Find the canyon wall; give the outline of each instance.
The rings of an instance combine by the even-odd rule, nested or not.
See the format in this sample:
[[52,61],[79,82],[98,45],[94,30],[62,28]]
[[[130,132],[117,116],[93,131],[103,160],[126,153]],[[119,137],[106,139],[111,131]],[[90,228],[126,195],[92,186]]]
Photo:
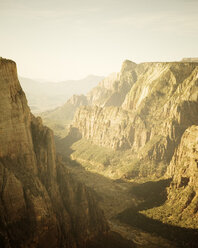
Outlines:
[[185,227],[198,228],[198,184],[197,180],[198,176],[198,126],[194,125],[187,129],[184,133],[182,137],[181,142],[172,159],[167,171],[167,176],[173,177],[173,181],[168,189],[168,203],[169,208],[174,209],[172,218]]
[[[118,77],[109,84],[100,83],[98,87],[98,95],[96,87],[88,96],[89,100],[91,94],[97,96],[97,100],[92,96],[92,103],[88,106],[84,106],[77,109],[74,119],[73,126],[78,129],[82,133],[82,137],[96,145],[116,150],[130,150],[131,154],[135,155],[142,164],[148,165],[148,163],[153,163],[157,165],[161,163],[166,167],[170,162],[176,148],[179,144],[182,135],[187,128],[198,123],[198,63],[184,62],[163,62],[135,64],[129,61],[125,61],[120,72]],[[108,101],[104,102],[104,96],[101,92],[105,87],[108,92]],[[117,106],[115,106],[113,99],[117,97]],[[151,169],[151,174],[156,173]],[[127,176],[130,176],[130,172]]]
[[[190,228],[191,231],[197,231],[198,227],[198,185],[197,181],[198,175],[198,125],[192,125],[191,127],[187,128],[182,136],[181,141],[179,145],[175,150],[174,154],[170,163],[167,169],[165,176],[172,179],[170,185],[165,189],[167,198],[165,202],[161,206],[150,209],[144,212],[148,217],[161,221],[161,222],[185,228]],[[196,243],[197,233],[192,242]]]
[[[104,238],[104,246],[106,238],[109,241],[107,247],[112,247],[111,238],[109,232],[109,228],[101,210],[97,207],[95,194],[89,189],[82,184],[74,180],[60,159],[56,158],[53,134],[50,129],[42,125],[41,117],[35,118],[30,112],[25,95],[18,81],[15,62],[1,58],[0,61],[0,217],[0,246],[8,248],[11,247],[46,247],[50,248],[61,247],[75,248],[80,247],[99,247],[97,242]],[[119,247],[124,247],[121,242]],[[115,234],[113,239],[116,240]]]

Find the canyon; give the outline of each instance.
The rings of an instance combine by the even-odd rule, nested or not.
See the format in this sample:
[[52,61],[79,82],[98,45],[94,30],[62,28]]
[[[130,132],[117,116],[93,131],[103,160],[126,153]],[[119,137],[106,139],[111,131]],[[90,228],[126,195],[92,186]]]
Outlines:
[[[56,137],[56,144],[57,150],[65,160],[69,158],[78,165],[71,167],[71,171],[77,178],[95,189],[102,199],[100,204],[114,228],[127,237],[141,243],[139,247],[164,247],[180,247],[196,247],[197,237],[197,203],[197,155],[198,97],[198,64],[196,59],[188,58],[178,62],[149,62],[137,64],[128,60],[124,61],[120,72],[111,75],[103,80],[85,96],[74,96],[63,107],[41,114],[45,123],[53,126]],[[141,235],[143,230],[147,235],[151,232],[167,240],[160,243],[159,238],[155,245],[150,236],[146,238],[149,243],[131,238],[131,232]],[[66,120],[58,121],[58,116],[69,116]],[[55,124],[61,126],[64,132],[54,128]],[[116,194],[117,204],[113,199]],[[110,217],[108,213],[115,213]],[[106,198],[104,194],[110,194]],[[96,183],[97,174],[99,178]]]
[[0,176],[1,202],[0,243],[1,247],[91,247],[118,247],[157,248],[196,247],[198,240],[198,187],[197,183],[198,171],[198,64],[195,59],[184,59],[179,62],[149,62],[137,64],[128,60],[124,61],[120,72],[112,74],[103,80],[86,95],[74,95],[61,106],[55,109],[46,111],[35,117],[29,109],[25,95],[18,80],[15,61],[0,59],[0,104]]

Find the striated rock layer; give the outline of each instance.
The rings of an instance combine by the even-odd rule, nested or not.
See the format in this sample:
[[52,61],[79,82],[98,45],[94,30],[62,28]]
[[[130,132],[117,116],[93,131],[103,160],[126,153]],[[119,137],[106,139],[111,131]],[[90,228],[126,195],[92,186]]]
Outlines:
[[[135,64],[129,61],[125,61],[118,77],[109,84],[100,83],[98,87],[98,95],[96,87],[93,91],[93,95],[98,97],[91,96],[92,102],[91,106],[84,106],[79,108],[76,112],[73,124],[82,133],[82,137],[87,139],[94,144],[116,150],[130,150],[132,154],[136,156],[142,165],[154,164],[149,174],[155,174],[156,167],[163,163],[164,169],[169,164],[176,148],[179,145],[181,137],[185,130],[192,125],[198,124],[198,63],[184,62],[163,62]],[[104,95],[101,93],[104,88],[108,91],[108,101],[104,102]],[[127,174],[128,177],[133,176],[134,172]],[[90,99],[92,92],[87,96]],[[163,174],[166,170],[161,170]],[[140,175],[138,171],[135,175]]]
[[[101,238],[104,237],[104,244],[108,243],[106,247],[116,247],[111,243],[118,238],[109,234],[109,229],[103,214],[96,204],[96,200],[93,192],[80,183],[76,182],[65,168],[61,161],[57,161],[55,151],[52,131],[43,125],[40,118],[35,118],[30,112],[24,92],[22,90],[17,77],[16,64],[11,60],[0,59],[0,217],[0,247],[46,247],[50,248],[61,247],[99,247],[97,242],[101,243]],[[118,247],[124,247],[120,240]],[[124,246],[128,247],[128,242]]]
[[174,215],[172,218],[184,226],[189,226],[193,228],[198,228],[198,180],[197,182],[198,174],[198,126],[192,126],[186,130],[183,135],[179,146],[175,153],[167,171],[167,176],[173,177],[173,180],[168,190],[168,203],[169,207],[174,208]]
[[[166,175],[168,178],[172,177],[172,181],[170,185],[167,189],[167,199],[165,203],[161,206],[150,209],[145,211],[145,214],[149,217],[159,220],[165,223],[198,230],[198,184],[197,180],[198,176],[198,126],[193,125],[187,129],[182,136],[181,141],[178,147],[175,151],[174,155],[167,170]],[[191,247],[196,247],[194,246],[188,246]]]

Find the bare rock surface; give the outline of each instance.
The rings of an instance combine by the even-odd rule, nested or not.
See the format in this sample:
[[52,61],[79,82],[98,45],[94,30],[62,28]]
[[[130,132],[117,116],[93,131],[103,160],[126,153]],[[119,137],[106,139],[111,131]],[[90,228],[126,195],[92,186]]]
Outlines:
[[[99,84],[98,91],[101,92],[105,88],[111,91],[109,98],[113,97],[115,92],[119,95],[117,103],[121,102],[116,106],[112,103],[108,104],[101,103],[97,100],[98,105],[93,103],[89,106],[83,106],[77,109],[74,119],[73,126],[79,129],[83,138],[96,145],[114,150],[131,151],[132,157],[131,161],[134,160],[134,156],[140,161],[139,169],[132,168],[131,173],[127,173],[127,177],[131,178],[135,174],[139,176],[143,176],[140,167],[145,164],[145,170],[151,165],[151,170],[144,175],[147,176],[156,174],[161,175],[165,173],[167,165],[169,164],[184,132],[187,128],[198,123],[198,63],[184,62],[161,62],[136,64],[125,60],[118,78],[111,84],[107,86],[103,83]],[[97,88],[95,88],[93,94],[96,94]],[[120,96],[124,96],[120,102]]]
[[133,246],[131,242],[123,240],[121,236],[109,232],[109,228],[102,211],[97,206],[97,201],[94,192],[75,180],[65,167],[61,160],[57,160],[56,155],[52,130],[42,125],[41,117],[35,118],[30,112],[25,95],[20,85],[17,77],[16,64],[12,61],[0,58],[0,63],[0,217],[0,247],[46,247],[50,248],[61,247],[75,248],[80,247],[98,247],[104,238],[103,244],[107,247],[116,247],[114,243],[118,243],[118,247],[129,247]]

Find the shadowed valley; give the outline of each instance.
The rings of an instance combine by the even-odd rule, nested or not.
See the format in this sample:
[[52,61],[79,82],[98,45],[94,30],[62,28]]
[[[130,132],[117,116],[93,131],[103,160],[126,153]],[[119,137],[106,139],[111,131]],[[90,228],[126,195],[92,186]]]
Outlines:
[[[84,106],[81,100],[82,96],[75,96],[75,103],[73,100],[73,109],[59,109],[57,113],[62,115],[71,114],[67,121],[59,123],[65,127],[63,133],[55,129],[57,150],[65,160],[73,159],[73,165],[69,166],[70,171],[76,178],[95,190],[99,196],[99,203],[109,221],[111,228],[135,242],[138,247],[161,247],[195,247],[197,240],[197,217],[198,191],[196,179],[198,175],[197,161],[198,157],[197,139],[198,111],[198,63],[194,61],[145,63],[137,64],[128,60],[123,63],[120,73],[111,75],[103,80],[82,99],[86,99]],[[42,114],[45,123],[52,122],[59,124],[54,110],[53,117],[47,113]]]

